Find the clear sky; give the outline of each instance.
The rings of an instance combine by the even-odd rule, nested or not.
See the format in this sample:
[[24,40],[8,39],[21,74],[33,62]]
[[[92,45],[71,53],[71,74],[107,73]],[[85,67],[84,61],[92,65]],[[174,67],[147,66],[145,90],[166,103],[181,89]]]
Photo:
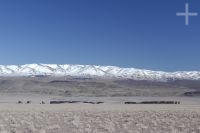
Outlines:
[[[200,0],[0,0],[0,64],[4,65],[15,64],[40,63],[75,64],[113,65],[123,67],[131,67],[156,70],[172,71],[183,70],[200,70]],[[189,3],[189,11],[199,13],[197,17],[189,17],[189,25],[185,26],[185,18],[176,16],[176,12],[185,12],[185,3]]]

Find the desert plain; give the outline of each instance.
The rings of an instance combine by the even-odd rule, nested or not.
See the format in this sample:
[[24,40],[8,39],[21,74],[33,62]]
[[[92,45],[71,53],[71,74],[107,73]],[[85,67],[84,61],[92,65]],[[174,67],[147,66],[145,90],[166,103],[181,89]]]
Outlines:
[[[0,133],[200,133],[200,100],[199,96],[185,96],[185,92],[198,91],[199,82],[195,84],[191,83],[190,81],[181,83],[155,83],[143,81],[138,82],[129,80],[127,81],[119,81],[83,80],[48,79],[23,78],[1,78],[0,83]],[[180,104],[124,104],[124,102],[140,102],[142,101],[180,101]],[[50,104],[51,100],[58,101],[62,100],[69,101],[103,102],[100,104],[94,104],[78,102],[76,103],[54,104]],[[29,105],[26,101],[30,101]],[[20,101],[23,103],[18,103]]]

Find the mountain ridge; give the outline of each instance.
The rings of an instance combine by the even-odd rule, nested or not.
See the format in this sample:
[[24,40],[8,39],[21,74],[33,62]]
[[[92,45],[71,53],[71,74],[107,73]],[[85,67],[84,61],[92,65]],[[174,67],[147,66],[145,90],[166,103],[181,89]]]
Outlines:
[[136,80],[146,80],[161,81],[165,81],[178,79],[185,80],[200,80],[200,71],[181,71],[173,72],[155,71],[142,69],[130,68],[123,68],[115,66],[108,66],[88,65],[77,65],[65,64],[61,65],[57,64],[27,64],[23,65],[0,65],[0,76],[34,76],[39,75],[60,76],[67,76],[86,77],[90,77],[111,78],[131,79]]

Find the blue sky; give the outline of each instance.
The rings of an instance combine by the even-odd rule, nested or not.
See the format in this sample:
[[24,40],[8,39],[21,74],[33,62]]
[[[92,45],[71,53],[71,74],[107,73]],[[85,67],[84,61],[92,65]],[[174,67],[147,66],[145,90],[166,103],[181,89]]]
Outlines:
[[[131,67],[148,69],[169,71],[186,70],[200,70],[200,1],[198,0],[121,0],[0,0],[0,64],[4,65],[15,64],[40,63],[76,64],[112,65],[123,67]],[[189,11],[199,13],[199,16],[189,18],[189,26],[185,26],[185,17],[176,17],[176,12],[185,12],[185,3],[189,3]]]

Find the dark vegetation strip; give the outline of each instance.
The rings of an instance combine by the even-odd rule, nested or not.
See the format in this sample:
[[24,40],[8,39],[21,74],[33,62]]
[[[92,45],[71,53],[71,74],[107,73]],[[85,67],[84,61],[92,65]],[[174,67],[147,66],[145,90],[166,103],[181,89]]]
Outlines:
[[105,102],[97,102],[83,101],[50,101],[50,104],[57,104],[70,103],[82,103],[95,104],[100,104]]
[[180,101],[143,101],[141,102],[126,102],[123,104],[180,104]]

